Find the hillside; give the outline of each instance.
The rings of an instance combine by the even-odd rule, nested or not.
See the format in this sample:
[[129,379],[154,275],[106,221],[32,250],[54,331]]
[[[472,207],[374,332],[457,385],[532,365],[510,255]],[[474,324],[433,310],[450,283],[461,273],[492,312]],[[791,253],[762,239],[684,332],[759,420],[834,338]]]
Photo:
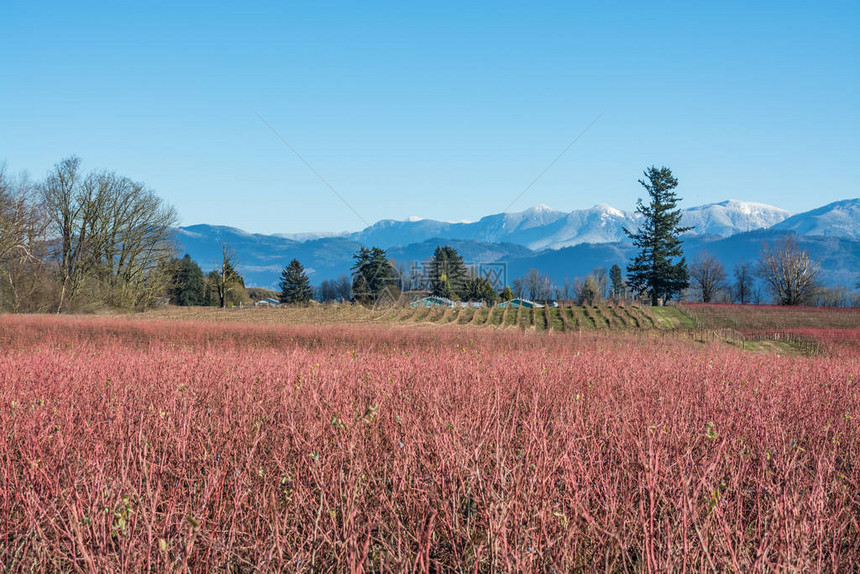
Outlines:
[[[274,288],[284,264],[294,257],[303,262],[314,284],[347,273],[352,265],[352,256],[359,247],[373,245],[385,248],[398,265],[408,267],[426,260],[438,244],[451,244],[471,263],[502,263],[507,266],[507,283],[536,267],[557,282],[585,275],[595,267],[624,264],[634,251],[623,233],[623,227],[636,228],[638,219],[632,214],[601,204],[589,209],[564,213],[541,205],[521,212],[490,215],[472,223],[450,223],[431,220],[381,221],[359,232],[339,234],[255,234],[226,226],[194,225],[177,229],[175,239],[182,251],[187,252],[206,270],[214,268],[220,260],[222,242],[229,244],[236,252],[240,269],[249,285]],[[853,285],[860,277],[860,199],[851,199],[792,216],[784,210],[762,204],[732,200],[682,210],[685,223],[697,228],[683,238],[688,261],[703,251],[715,254],[729,270],[736,262],[756,260],[763,245],[794,232],[800,245],[822,262],[822,281],[828,285]]]
[[817,209],[790,217],[772,227],[778,230],[793,231],[799,234],[854,239],[860,239],[860,199],[850,199],[832,203]]

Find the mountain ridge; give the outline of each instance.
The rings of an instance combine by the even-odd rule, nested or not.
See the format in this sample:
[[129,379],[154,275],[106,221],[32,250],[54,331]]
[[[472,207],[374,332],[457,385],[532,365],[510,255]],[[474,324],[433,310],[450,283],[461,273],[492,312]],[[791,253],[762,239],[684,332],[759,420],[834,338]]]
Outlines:
[[[529,261],[552,277],[575,277],[588,272],[586,262],[598,262],[602,265],[623,264],[633,251],[622,227],[636,228],[641,218],[603,203],[590,208],[567,213],[541,205],[520,212],[492,214],[470,223],[455,223],[413,218],[404,221],[382,220],[358,232],[344,233],[261,234],[248,232],[234,227],[200,224],[177,228],[174,239],[206,270],[216,267],[221,257],[220,243],[227,243],[236,251],[240,269],[249,285],[275,287],[282,267],[294,257],[302,261],[314,283],[349,273],[353,253],[361,246],[375,245],[384,248],[400,263],[423,260],[430,256],[436,244],[452,244],[470,261],[509,263],[512,271]],[[699,225],[698,230],[684,236],[688,262],[702,249],[733,261],[740,253],[750,260],[757,258],[762,241],[794,233],[803,238],[821,237],[809,245],[829,245],[838,252],[829,259],[825,269],[830,277],[846,280],[860,267],[860,238],[860,199],[847,199],[798,214],[760,203],[730,200],[682,209],[683,224]]]
[[837,201],[809,211],[797,214],[774,225],[773,228],[781,230],[790,230],[806,235],[812,235],[836,237],[851,237],[860,239],[860,198]]
[[[405,220],[383,219],[359,231],[333,234],[324,232],[304,234],[308,237],[336,236],[345,237],[364,243],[383,246],[406,245],[440,236],[457,239],[491,242],[508,242],[520,244],[533,249],[557,249],[587,242],[607,242],[624,240],[623,227],[636,227],[641,216],[604,203],[599,203],[590,208],[565,212],[540,204],[518,212],[504,212],[485,216],[474,222],[449,222],[423,218],[410,217]],[[793,215],[786,210],[764,204],[731,199],[722,202],[682,209],[682,224],[695,226],[691,234],[728,236],[736,233],[769,227]],[[296,239],[298,234],[285,236]]]

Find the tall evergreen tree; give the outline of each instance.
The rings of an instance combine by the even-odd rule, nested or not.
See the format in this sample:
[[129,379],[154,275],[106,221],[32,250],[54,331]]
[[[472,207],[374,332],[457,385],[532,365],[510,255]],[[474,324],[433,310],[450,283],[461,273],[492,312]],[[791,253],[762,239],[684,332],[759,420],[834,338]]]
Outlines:
[[514,298],[514,294],[510,287],[506,285],[504,290],[498,295],[502,301],[510,301]]
[[499,294],[495,292],[491,283],[486,277],[474,277],[466,280],[465,287],[465,293],[463,299],[469,301],[483,301],[489,304],[495,303],[499,298]]
[[204,293],[204,275],[198,264],[192,260],[188,253],[181,259],[173,259],[170,264],[170,278],[168,292],[171,302],[180,306],[193,306],[205,304]]
[[352,286],[353,296],[357,302],[368,305],[374,303],[386,288],[394,284],[395,280],[395,274],[394,269],[386,254],[385,250],[375,247],[369,248],[362,247],[353,256],[355,262],[352,268],[353,282]]
[[307,303],[313,298],[313,289],[301,263],[297,259],[293,259],[282,271],[280,284],[281,292],[279,298],[282,303]]
[[373,294],[370,291],[368,282],[362,273],[355,273],[353,278],[352,287],[351,286],[354,301],[361,304],[371,304],[374,300]]
[[468,276],[463,259],[455,249],[449,246],[437,246],[429,265],[429,276],[432,294],[455,299],[466,296],[466,283]]
[[432,292],[433,295],[454,301],[459,300],[459,298],[452,288],[450,283],[446,275],[442,274],[438,281],[434,283],[434,288]]
[[627,266],[628,283],[633,290],[639,294],[648,293],[651,299],[652,305],[657,305],[658,299],[669,300],[675,294],[689,286],[688,272],[679,236],[693,228],[680,226],[681,212],[676,206],[679,199],[673,191],[678,182],[669,168],[653,166],[644,171],[647,180],[638,180],[651,198],[646,206],[640,198],[637,202],[637,212],[643,216],[644,221],[636,233],[623,229],[640,251],[633,262]]

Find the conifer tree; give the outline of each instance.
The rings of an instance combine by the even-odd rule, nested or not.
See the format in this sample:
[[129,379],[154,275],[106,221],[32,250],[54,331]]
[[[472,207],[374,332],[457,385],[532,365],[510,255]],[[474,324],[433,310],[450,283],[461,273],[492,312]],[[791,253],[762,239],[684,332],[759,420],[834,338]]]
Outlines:
[[362,247],[353,256],[355,262],[352,268],[353,282],[352,286],[353,296],[356,301],[366,305],[373,304],[386,288],[394,284],[395,280],[394,268],[388,258],[385,250],[377,247],[368,248]]
[[293,259],[284,269],[281,275],[282,278],[280,283],[281,291],[279,299],[283,303],[307,303],[313,298],[313,292],[309,279],[306,274],[302,265],[297,259]]
[[455,249],[449,246],[437,246],[429,265],[429,276],[433,295],[456,299],[465,295],[466,281],[468,277],[466,268],[463,259]]
[[439,279],[434,284],[433,295],[455,301],[459,298],[453,290],[446,274],[443,273]]
[[204,305],[204,275],[198,264],[192,260],[188,253],[181,259],[173,259],[169,265],[170,281],[168,292],[171,302],[179,306]]
[[489,304],[493,304],[499,299],[499,295],[494,290],[489,280],[485,277],[474,277],[466,280],[465,285],[465,294],[463,299],[469,301],[483,301]]
[[657,168],[653,166],[644,171],[647,180],[638,180],[646,190],[650,199],[647,205],[639,198],[636,211],[645,218],[639,229],[634,233],[625,228],[624,232],[632,239],[639,252],[632,263],[627,266],[628,284],[637,293],[650,295],[652,305],[657,305],[659,299],[668,300],[675,294],[689,286],[688,272],[679,236],[693,228],[680,226],[681,212],[676,206],[679,199],[673,190],[679,183],[667,167]]

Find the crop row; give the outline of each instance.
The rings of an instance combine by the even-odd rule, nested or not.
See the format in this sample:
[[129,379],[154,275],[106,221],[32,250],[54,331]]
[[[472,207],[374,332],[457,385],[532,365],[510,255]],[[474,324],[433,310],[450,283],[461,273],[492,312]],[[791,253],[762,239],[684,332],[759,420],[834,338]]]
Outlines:
[[355,305],[323,305],[311,307],[292,307],[253,309],[170,308],[150,313],[147,318],[179,320],[201,320],[291,325],[302,324],[362,324],[366,323],[462,325],[503,328],[515,327],[539,331],[578,332],[583,330],[654,329],[678,327],[687,318],[675,308],[652,309],[648,307],[621,305],[581,306],[563,304],[559,307],[523,308],[516,309],[492,307],[426,307],[396,306],[368,309]]
[[503,328],[512,327],[535,331],[578,332],[585,330],[609,330],[665,328],[668,324],[656,316],[650,309],[637,306],[573,306],[563,304],[559,307],[524,308],[474,307],[432,307],[428,308],[396,307],[376,313],[374,320],[378,322],[390,322],[408,324],[466,325],[480,327],[492,327]]

